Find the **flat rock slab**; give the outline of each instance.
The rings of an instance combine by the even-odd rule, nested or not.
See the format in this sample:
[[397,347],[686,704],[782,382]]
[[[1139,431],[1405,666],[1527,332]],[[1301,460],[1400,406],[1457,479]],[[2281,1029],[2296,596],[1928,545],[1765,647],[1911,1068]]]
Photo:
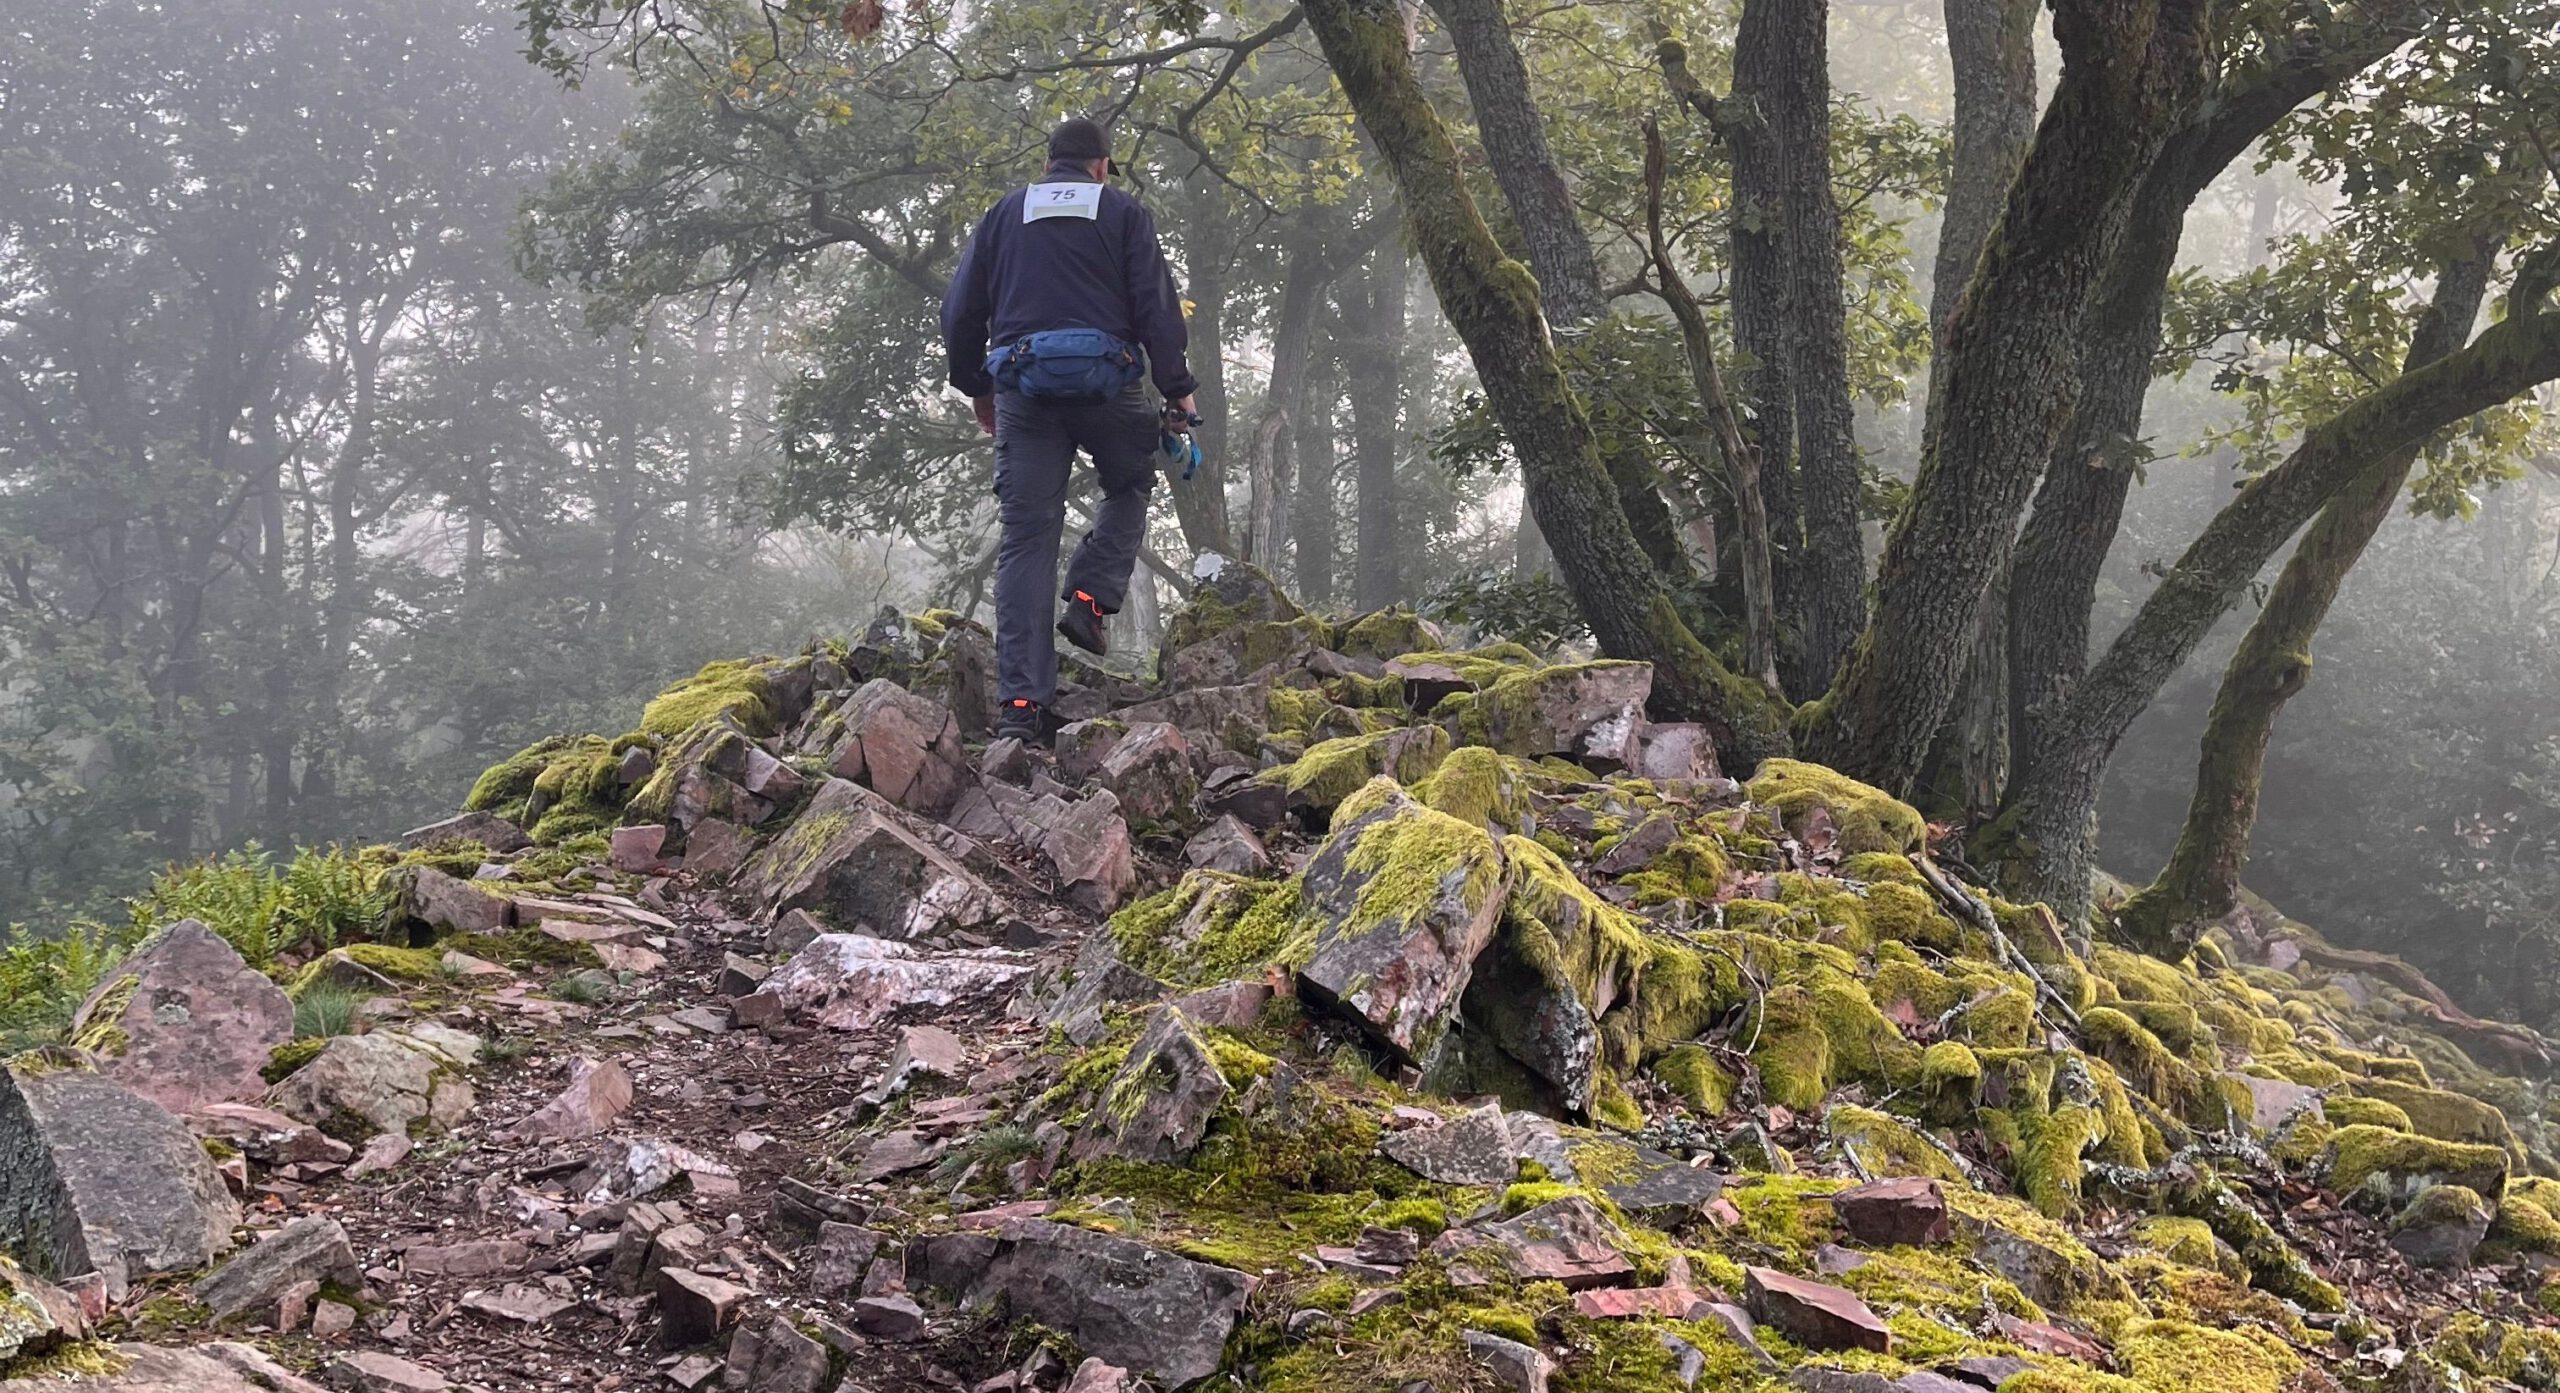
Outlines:
[[193,1296],[222,1320],[270,1312],[291,1289],[305,1283],[359,1290],[364,1282],[362,1269],[345,1230],[333,1219],[306,1215],[265,1236],[193,1286]]
[[0,1393],[325,1393],[321,1386],[297,1376],[252,1347],[242,1344],[215,1342],[183,1349],[120,1343],[114,1352],[128,1364],[119,1373],[66,1379],[55,1377],[0,1381]]
[[271,1049],[293,1038],[293,1005],[276,983],[249,967],[234,948],[199,920],[185,919],[154,932],[90,993],[72,1022],[69,1038],[87,1047],[100,1059],[99,1070],[174,1113],[190,1112],[213,1103],[254,1099],[265,1091],[260,1072]]
[[1444,1184],[1477,1186],[1507,1184],[1517,1176],[1518,1166],[1502,1106],[1492,1103],[1452,1118],[1382,1135],[1379,1152],[1428,1180]]
[[350,1393],[441,1393],[453,1386],[442,1375],[429,1368],[395,1356],[375,1351],[360,1351],[339,1356],[329,1367],[328,1378],[333,1385]]
[[1217,1372],[1225,1343],[1257,1280],[1245,1274],[1181,1257],[1121,1238],[1039,1220],[1017,1220],[988,1242],[993,1250],[970,1284],[971,1298],[1003,1298],[1014,1318],[1034,1321],[1065,1333],[1080,1350],[1172,1389],[1183,1389]]
[[74,1051],[50,1050],[18,1056],[0,1070],[0,1234],[17,1235],[13,1256],[43,1276],[67,1277],[93,1271],[104,1275],[111,1299],[121,1300],[131,1282],[149,1274],[199,1269],[228,1248],[240,1214],[210,1157],[190,1130],[157,1103],[90,1069]]
[[1803,1279],[1769,1269],[1746,1267],[1745,1297],[1752,1316],[1806,1347],[1819,1350],[1861,1349],[1881,1353],[1891,1352],[1892,1337],[1888,1328],[1856,1294],[1844,1288]]
[[1623,1284],[1634,1276],[1635,1266],[1616,1246],[1615,1226],[1591,1200],[1573,1196],[1536,1207],[1513,1219],[1448,1231],[1435,1241],[1431,1251],[1444,1257],[1492,1252],[1521,1281],[1554,1280],[1570,1291]]
[[900,1009],[915,1006],[942,1008],[988,1000],[1013,986],[1030,968],[1014,955],[987,950],[928,955],[904,944],[856,934],[822,934],[770,975],[751,997],[741,998],[741,1020],[751,1019],[744,1003],[763,1001],[782,1017],[839,1030],[867,1030]]

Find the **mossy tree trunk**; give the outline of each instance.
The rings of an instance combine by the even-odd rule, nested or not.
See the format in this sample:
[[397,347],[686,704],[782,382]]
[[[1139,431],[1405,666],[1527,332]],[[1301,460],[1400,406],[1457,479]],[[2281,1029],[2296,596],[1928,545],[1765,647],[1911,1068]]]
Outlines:
[[1340,234],[1338,223],[1318,209],[1303,213],[1283,278],[1270,346],[1272,368],[1262,421],[1257,424],[1252,451],[1245,541],[1248,559],[1271,574],[1279,574],[1283,543],[1290,525],[1290,498],[1297,479],[1297,443],[1305,409],[1306,383],[1317,319],[1333,270],[1330,245]]
[[[2196,787],[2173,853],[2156,879],[2120,908],[2117,929],[2127,942],[2159,957],[2182,957],[2205,928],[2237,906],[2240,871],[2258,808],[2266,747],[2280,711],[2311,677],[2311,643],[2347,576],[2392,511],[2420,452],[2415,445],[2377,459],[2323,507],[2284,567],[2226,669],[2201,738]],[[2444,358],[2468,338],[2485,295],[2493,247],[2444,267],[2430,308],[2411,338],[2404,371]]]
[[[1433,7],[1449,32],[1487,159],[1521,239],[1552,333],[1570,345],[1609,310],[1596,256],[1547,137],[1523,60],[1499,0],[1433,0]],[[1660,571],[1674,580],[1689,579],[1692,569],[1640,435],[1614,431],[1601,439],[1603,460],[1638,543]]]
[[2047,723],[2090,662],[2090,621],[2099,577],[2144,450],[2139,437],[2144,403],[2162,336],[2162,307],[2189,209],[2200,194],[2287,112],[2371,66],[2412,37],[2435,8],[2430,0],[2392,0],[2365,10],[2363,27],[2321,31],[2317,38],[2283,47],[2271,61],[2230,74],[2185,127],[2168,141],[2138,190],[2124,242],[2075,346],[2079,391],[2076,413],[2052,455],[2019,540],[2008,593],[2009,803],[2032,774],[2033,752],[2044,747]]
[[1889,790],[1910,787],[1961,678],[1979,607],[2011,557],[2018,521],[2069,415],[2078,384],[2070,363],[2076,338],[2121,240],[2142,175],[2202,95],[2214,4],[2209,0],[2171,0],[2140,6],[2059,0],[2053,11],[2064,63],[2058,86],[1977,269],[1948,323],[1911,500],[1891,531],[1878,573],[1874,613],[1837,681],[1801,724],[1808,754]]
[[1716,730],[1720,751],[1740,769],[1786,747],[1782,710],[1757,685],[1724,669],[1682,621],[1659,574],[1640,551],[1603,465],[1582,404],[1568,383],[1527,268],[1503,255],[1466,189],[1457,151],[1417,81],[1398,10],[1384,0],[1312,0],[1304,9],[1327,58],[1370,137],[1387,158],[1436,297],[1470,353],[1489,400],[1521,461],[1528,500],[1555,554],[1557,568],[1604,653],[1655,664],[1654,710],[1659,717],[1704,720]]
[[1861,523],[1862,485],[1849,381],[1841,222],[1834,189],[1828,68],[1828,0],[1753,0],[1745,5],[1736,47],[1736,92],[1750,91],[1765,116],[1777,163],[1788,316],[1789,389],[1792,395],[1805,563],[1796,581],[1802,591],[1796,691],[1809,694],[1829,687],[1866,619],[1866,563]]
[[[1943,336],[2033,137],[2036,115],[2033,33],[2042,7],[2034,0],[1945,0],[1944,11],[1953,79],[1952,163],[1933,274],[1929,315],[1936,346],[1943,349]],[[1991,814],[2007,777],[2008,748],[2007,586],[1999,577],[1978,618],[1957,699],[1939,734],[1922,787],[1926,801],[1970,819]]]
[[1978,840],[1976,858],[2003,864],[2003,880],[2020,896],[2042,899],[2075,918],[2089,909],[2094,812],[2105,763],[2126,730],[2278,550],[2311,518],[2378,463],[2418,447],[2430,434],[2560,376],[2560,313],[2548,304],[2553,276],[2560,275],[2560,243],[2551,243],[2526,260],[2506,317],[2460,350],[2375,388],[2309,430],[2285,462],[2253,479],[2211,520],[2090,670],[2041,721],[2039,745],[2028,753],[2000,815]]

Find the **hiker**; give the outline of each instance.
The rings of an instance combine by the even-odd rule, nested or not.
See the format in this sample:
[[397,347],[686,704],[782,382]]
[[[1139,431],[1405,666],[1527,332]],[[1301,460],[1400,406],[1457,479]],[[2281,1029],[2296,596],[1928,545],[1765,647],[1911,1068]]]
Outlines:
[[[1149,212],[1106,180],[1119,169],[1109,158],[1104,130],[1090,119],[1061,121],[1047,139],[1048,163],[1040,181],[1006,196],[983,218],[962,256],[944,300],[942,326],[951,384],[973,400],[979,425],[996,439],[995,483],[1002,528],[995,589],[1001,736],[1046,744],[1057,726],[1049,710],[1057,683],[1056,633],[1096,656],[1106,653],[1105,618],[1122,604],[1143,538],[1160,434],[1197,424],[1180,299]],[[1054,634],[1049,611],[1073,459],[1080,448],[1092,459],[1104,496],[1068,567]],[[1165,406],[1151,410],[1141,383],[1150,373]]]

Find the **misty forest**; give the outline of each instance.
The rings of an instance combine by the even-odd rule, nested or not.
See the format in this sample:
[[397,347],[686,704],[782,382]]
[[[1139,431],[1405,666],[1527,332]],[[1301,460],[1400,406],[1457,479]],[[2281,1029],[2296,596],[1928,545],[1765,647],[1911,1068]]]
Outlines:
[[[2560,1378],[2560,1120],[2543,1117],[2560,1015],[2560,0],[1138,0],[206,0],[175,6],[0,0],[0,1038],[0,1231],[0,1387],[239,1388],[1316,1389],[2475,1390]],[[945,372],[941,310],[988,207],[1042,176],[1053,126],[1089,116],[1163,241],[1198,377],[1197,467],[1164,462],[1107,657],[1066,652],[1054,753],[996,736],[997,452]],[[59,1130],[167,1124],[198,1177],[85,1182]],[[1178,1330],[1092,1308],[1104,1242],[1179,1255]],[[1065,520],[1071,546],[1103,497],[1080,464]]]

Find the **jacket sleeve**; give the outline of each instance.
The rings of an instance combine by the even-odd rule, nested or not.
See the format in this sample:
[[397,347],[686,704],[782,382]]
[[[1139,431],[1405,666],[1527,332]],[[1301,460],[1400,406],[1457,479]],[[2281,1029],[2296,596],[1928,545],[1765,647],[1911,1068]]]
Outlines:
[[992,213],[982,222],[963,253],[946,290],[941,313],[941,329],[948,366],[948,382],[965,395],[975,398],[992,394],[995,384],[985,368],[992,311],[990,273],[994,255],[990,240],[998,234],[996,216]]
[[1167,400],[1195,393],[1198,383],[1188,367],[1186,358],[1188,333],[1176,284],[1162,250],[1152,217],[1142,205],[1133,209],[1129,235],[1123,239],[1124,271],[1130,301],[1132,327],[1146,352],[1154,382]]

